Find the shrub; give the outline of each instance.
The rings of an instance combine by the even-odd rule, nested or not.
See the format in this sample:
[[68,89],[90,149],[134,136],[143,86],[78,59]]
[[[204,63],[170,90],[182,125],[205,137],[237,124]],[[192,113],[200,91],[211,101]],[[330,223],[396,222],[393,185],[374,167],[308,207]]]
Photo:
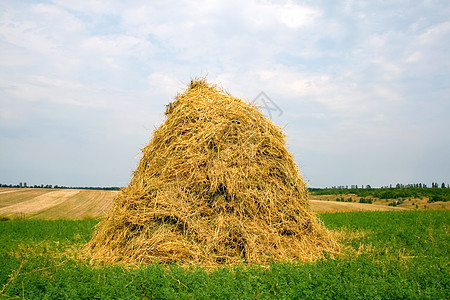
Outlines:
[[364,198],[360,198],[359,203],[366,203],[371,204],[373,203],[373,199],[371,198],[366,198],[362,197]]
[[433,195],[429,198],[428,203],[431,203],[440,201],[445,202],[450,201],[450,197],[448,196],[436,194],[437,195]]

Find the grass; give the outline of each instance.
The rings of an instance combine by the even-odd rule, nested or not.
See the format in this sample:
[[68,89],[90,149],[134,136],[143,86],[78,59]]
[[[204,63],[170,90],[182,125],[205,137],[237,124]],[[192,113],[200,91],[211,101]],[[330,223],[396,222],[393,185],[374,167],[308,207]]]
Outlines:
[[0,298],[53,299],[83,299],[114,298],[127,299],[146,298],[165,299],[169,298],[226,299],[234,298],[259,299],[275,298],[286,299],[296,298],[313,299],[341,298],[346,299],[390,299],[397,298],[420,299],[448,299],[450,295],[449,238],[450,211],[406,211],[402,212],[364,212],[323,214],[319,216],[327,226],[342,234],[344,248],[342,256],[305,264],[273,263],[269,268],[256,266],[221,267],[211,270],[196,267],[184,268],[177,265],[164,266],[155,264],[129,269],[119,266],[90,266],[80,258],[76,258],[76,253],[90,237],[96,220],[70,221],[46,221],[32,220],[0,222]]

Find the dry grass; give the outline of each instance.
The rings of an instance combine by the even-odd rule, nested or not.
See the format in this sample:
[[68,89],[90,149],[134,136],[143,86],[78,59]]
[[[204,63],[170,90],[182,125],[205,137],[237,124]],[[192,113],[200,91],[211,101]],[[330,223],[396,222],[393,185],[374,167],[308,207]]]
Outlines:
[[82,190],[66,189],[25,189],[0,189],[0,217],[12,219],[76,219],[97,218],[104,215],[111,209],[114,196],[118,193],[114,191]]
[[[112,207],[117,191],[89,190],[79,190],[79,193],[73,194],[73,190],[66,189],[62,190],[56,189],[38,189],[0,188],[0,218],[9,219],[93,219],[104,216]],[[427,199],[423,199],[407,201],[398,207],[388,206],[386,201],[379,201],[372,204],[366,204],[351,202],[335,202],[336,195],[328,196],[311,196],[309,199],[309,210],[315,213],[335,212],[371,211],[416,209],[412,203],[418,204],[420,208],[435,209],[450,209],[450,203],[441,202],[433,203],[427,203]],[[60,203],[51,200],[53,197],[52,191],[59,191],[59,196],[64,200]],[[34,202],[42,201],[47,200],[44,206],[35,205],[31,205]],[[29,211],[30,205],[36,209]]]
[[310,199],[311,210],[317,213],[344,212],[367,211],[394,211],[405,210],[405,208],[395,207],[384,205],[371,204],[350,202],[341,202],[321,200],[316,200]]
[[283,132],[255,107],[226,93],[215,86],[209,85],[203,80],[192,81],[183,94],[179,94],[174,102],[167,106],[167,119],[154,133],[152,140],[143,150],[143,156],[128,187],[121,190],[115,199],[113,209],[99,225],[87,248],[91,253],[93,261],[118,262],[131,264],[158,261],[166,263],[170,262],[193,263],[208,266],[224,263],[265,263],[272,261],[313,260],[323,256],[323,251],[334,252],[340,248],[327,229],[322,226],[308,209],[308,193],[291,154],[287,151]]

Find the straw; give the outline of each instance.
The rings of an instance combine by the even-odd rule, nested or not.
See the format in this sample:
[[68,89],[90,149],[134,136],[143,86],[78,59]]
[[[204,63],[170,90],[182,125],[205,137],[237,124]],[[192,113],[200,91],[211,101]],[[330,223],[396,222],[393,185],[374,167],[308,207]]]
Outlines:
[[258,108],[229,94],[201,79],[192,81],[187,89],[168,105],[165,113],[168,117],[154,133],[150,142],[142,151],[143,155],[128,186],[120,191],[115,199],[113,208],[105,219],[99,223],[92,239],[87,245],[92,261],[117,262],[128,264],[157,262],[168,263],[174,262],[212,266],[219,264],[248,263],[266,264],[271,261],[298,261],[312,260],[322,257],[324,252],[335,252],[340,248],[330,233],[309,210],[307,189],[292,155],[286,149],[285,135],[279,127],[266,118]]

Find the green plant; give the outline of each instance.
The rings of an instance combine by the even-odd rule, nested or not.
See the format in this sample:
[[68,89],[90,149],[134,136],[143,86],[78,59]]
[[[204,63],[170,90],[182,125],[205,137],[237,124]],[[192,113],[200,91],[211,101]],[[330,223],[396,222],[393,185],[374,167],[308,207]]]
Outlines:
[[53,299],[106,299],[110,298],[131,299],[168,299],[179,298],[209,299],[213,298],[264,299],[271,298],[296,299],[448,299],[450,280],[448,223],[450,211],[417,210],[413,211],[366,212],[322,214],[318,216],[328,228],[341,232],[343,248],[342,254],[310,263],[292,263],[274,262],[268,266],[249,265],[231,266],[223,265],[210,270],[194,266],[183,267],[175,264],[164,265],[152,264],[128,268],[118,265],[89,265],[89,261],[76,255],[89,239],[97,220],[78,221],[44,221],[36,220],[0,222],[0,298]]
[[361,198],[360,197],[359,203],[366,203],[371,204],[373,203],[373,199],[369,198],[363,198],[365,197]]

